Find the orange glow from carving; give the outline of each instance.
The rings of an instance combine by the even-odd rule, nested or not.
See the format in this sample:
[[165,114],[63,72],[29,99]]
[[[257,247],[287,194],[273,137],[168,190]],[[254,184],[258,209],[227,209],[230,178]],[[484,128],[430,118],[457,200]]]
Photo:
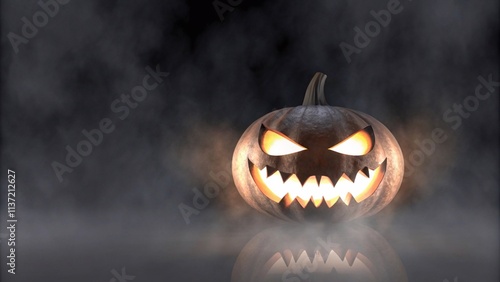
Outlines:
[[328,149],[340,153],[353,156],[359,156],[364,155],[370,151],[373,145],[371,136],[364,130],[361,130],[334,146]]
[[305,150],[307,149],[288,138],[271,130],[267,130],[264,134],[262,140],[261,146],[263,151],[267,154],[273,156],[280,156],[294,153]]
[[319,185],[315,176],[310,176],[302,186],[297,176],[293,173],[284,183],[279,170],[267,177],[267,166],[259,170],[253,163],[250,172],[256,184],[263,194],[273,201],[278,203],[285,198],[285,205],[288,206],[295,200],[304,208],[311,200],[315,207],[319,207],[323,201],[331,208],[340,198],[347,206],[353,198],[358,203],[371,196],[378,187],[384,177],[385,171],[385,165],[380,165],[373,170],[369,169],[368,177],[360,170],[357,174],[354,181],[350,179],[346,174],[343,174],[334,185],[328,176],[321,176]]

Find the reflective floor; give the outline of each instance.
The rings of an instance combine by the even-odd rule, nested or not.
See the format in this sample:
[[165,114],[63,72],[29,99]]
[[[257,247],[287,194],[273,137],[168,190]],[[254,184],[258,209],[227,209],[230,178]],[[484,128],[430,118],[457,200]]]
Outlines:
[[128,220],[95,215],[91,216],[60,215],[42,218],[33,214],[26,214],[18,236],[17,274],[13,277],[2,272],[2,281],[437,281],[499,281],[498,215],[493,211],[463,210],[455,213],[429,214],[407,210],[403,210],[388,217],[384,215],[342,224],[295,224],[279,222],[256,215],[259,220],[240,222],[226,222],[215,212],[202,214],[188,225],[178,225],[174,228],[150,214],[142,214]]

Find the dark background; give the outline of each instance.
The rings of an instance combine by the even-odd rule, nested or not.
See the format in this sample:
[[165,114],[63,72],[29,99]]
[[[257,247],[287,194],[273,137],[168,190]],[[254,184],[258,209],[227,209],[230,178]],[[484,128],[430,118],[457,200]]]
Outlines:
[[[243,1],[221,20],[210,1],[70,1],[26,44],[21,44],[16,55],[6,35],[11,32],[21,35],[22,17],[30,18],[40,8],[35,1],[2,0],[2,98],[1,102],[2,154],[2,231],[1,281],[109,281],[113,276],[110,270],[123,268],[138,281],[229,281],[234,262],[243,246],[256,234],[276,223],[248,207],[231,183],[221,188],[221,193],[186,224],[177,206],[182,203],[192,206],[192,187],[202,189],[210,180],[209,172],[230,174],[229,163],[238,138],[255,119],[277,108],[300,105],[311,76],[318,70],[328,75],[325,93],[331,105],[351,108],[373,115],[391,130],[402,147],[406,163],[417,142],[431,137],[432,129],[441,128],[447,136],[413,173],[406,175],[397,199],[381,213],[364,222],[379,232],[400,256],[410,281],[486,281],[499,281],[498,176],[498,89],[455,129],[443,119],[443,113],[474,93],[480,75],[498,81],[498,1],[400,1],[403,9],[359,54],[353,54],[348,64],[339,46],[342,41],[353,45],[354,29],[374,19],[369,11],[386,9],[388,1]],[[101,118],[111,117],[116,127],[73,172],[65,174],[63,182],[59,182],[50,164],[55,161],[64,163],[67,145],[72,147],[85,138],[80,131],[97,128]],[[141,83],[147,65],[171,73],[123,122],[110,109],[111,102]],[[16,170],[17,244],[17,275],[6,273],[5,225],[7,169]]]

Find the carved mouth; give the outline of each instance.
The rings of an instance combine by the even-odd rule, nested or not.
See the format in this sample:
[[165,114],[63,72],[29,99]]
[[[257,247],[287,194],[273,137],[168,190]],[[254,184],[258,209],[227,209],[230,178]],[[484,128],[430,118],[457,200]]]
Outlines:
[[305,250],[294,255],[290,250],[285,250],[283,253],[277,252],[266,262],[265,267],[267,271],[266,275],[281,274],[288,274],[289,276],[313,273],[330,273],[334,271],[340,274],[344,274],[355,273],[359,276],[368,278],[369,277],[374,278],[369,266],[369,260],[363,255],[350,249],[343,253],[332,250],[323,255],[318,251],[311,254],[306,251]]
[[378,187],[385,175],[387,158],[373,170],[366,167],[358,171],[353,181],[344,173],[334,183],[329,177],[312,175],[302,184],[299,180],[296,174],[283,172],[269,166],[269,171],[275,171],[268,176],[268,165],[261,170],[250,161],[249,162],[250,172],[255,183],[262,193],[275,202],[279,203],[284,200],[285,206],[288,207],[295,199],[304,209],[310,201],[318,208],[324,200],[329,209],[337,202],[339,198],[348,206],[352,198],[358,203],[371,196]]

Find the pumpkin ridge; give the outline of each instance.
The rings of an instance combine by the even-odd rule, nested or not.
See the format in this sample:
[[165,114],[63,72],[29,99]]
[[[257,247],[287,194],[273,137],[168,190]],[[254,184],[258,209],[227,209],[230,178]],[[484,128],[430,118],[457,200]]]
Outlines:
[[271,122],[274,124],[278,124],[282,122],[286,117],[286,116],[295,108],[291,107],[287,109],[282,109],[287,111],[283,113],[280,112],[282,111],[274,111],[276,112],[275,116],[276,115],[280,113],[281,113],[281,116],[277,117],[274,117],[273,121]]

